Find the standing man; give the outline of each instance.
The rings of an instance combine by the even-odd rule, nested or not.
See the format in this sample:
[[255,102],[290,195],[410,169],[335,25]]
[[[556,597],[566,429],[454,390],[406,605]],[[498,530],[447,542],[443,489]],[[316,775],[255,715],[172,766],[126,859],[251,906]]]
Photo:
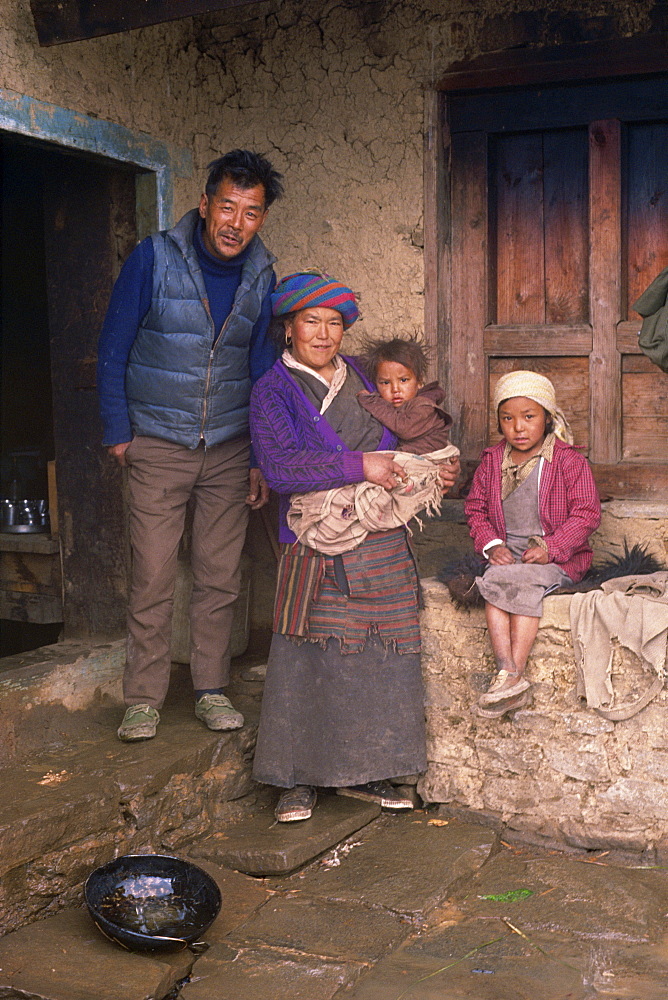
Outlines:
[[122,467],[128,467],[132,574],[128,613],[127,660],[123,685],[127,709],[117,735],[125,742],[154,737],[170,678],[171,621],[178,552],[188,500],[194,498],[192,545],[193,590],[190,609],[191,671],[195,693],[195,716],[212,730],[239,729],[245,721],[223,693],[228,682],[232,605],[239,591],[239,565],[250,510],[266,504],[268,487],[249,457],[248,405],[251,385],[273,364],[276,355],[267,335],[275,277],[272,256],[258,237],[271,203],[282,194],[281,176],[264,157],[246,150],[234,150],[209,164],[209,176],[198,209],[191,210],[170,230],[149,236],[131,253],[114,285],[98,348],[98,384],[106,448]]

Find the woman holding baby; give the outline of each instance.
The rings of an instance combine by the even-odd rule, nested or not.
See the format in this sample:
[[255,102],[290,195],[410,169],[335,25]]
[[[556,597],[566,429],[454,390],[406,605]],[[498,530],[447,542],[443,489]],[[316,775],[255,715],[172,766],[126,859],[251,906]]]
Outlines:
[[[386,809],[411,809],[412,801],[389,783],[389,778],[425,771],[426,763],[418,606],[419,582],[404,527],[370,534],[356,549],[328,556],[298,542],[288,527],[286,517],[291,494],[336,488],[366,481],[391,490],[403,480],[403,470],[387,452],[397,448],[397,439],[376,404],[378,399],[389,404],[390,417],[408,401],[425,395],[425,405],[417,404],[422,419],[428,409],[431,432],[435,418],[447,441],[448,416],[439,408],[443,397],[437,385],[424,386],[424,373],[399,360],[376,360],[373,382],[357,359],[339,353],[345,332],[358,318],[355,296],[349,288],[326,275],[302,272],[283,278],[272,297],[273,313],[282,321],[284,344],[282,356],[254,387],[251,403],[251,430],[254,449],[268,483],[279,495],[279,539],[281,546],[273,630],[254,766],[255,779],[283,789],[275,813],[280,823],[310,818],[318,787],[333,787],[341,794],[376,802]],[[457,462],[440,467],[444,493],[454,484],[460,468]]]

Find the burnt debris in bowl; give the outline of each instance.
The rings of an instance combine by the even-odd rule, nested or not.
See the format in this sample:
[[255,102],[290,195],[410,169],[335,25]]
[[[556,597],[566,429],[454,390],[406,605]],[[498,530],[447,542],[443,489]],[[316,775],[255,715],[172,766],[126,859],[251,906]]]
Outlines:
[[220,891],[215,881],[204,871],[190,862],[169,855],[124,855],[93,871],[84,885],[84,897],[91,917],[105,935],[131,950],[163,951],[190,946],[196,950],[198,940],[212,924],[222,905]]

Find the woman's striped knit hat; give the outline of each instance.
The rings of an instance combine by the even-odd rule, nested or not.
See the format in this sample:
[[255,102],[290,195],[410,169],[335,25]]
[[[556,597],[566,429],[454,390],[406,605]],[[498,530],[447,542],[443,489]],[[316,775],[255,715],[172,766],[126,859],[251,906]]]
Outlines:
[[351,289],[323,272],[303,271],[291,274],[281,279],[271,296],[273,315],[278,317],[310,307],[324,307],[336,310],[342,314],[344,328],[348,328],[355,322],[359,315],[354,293]]

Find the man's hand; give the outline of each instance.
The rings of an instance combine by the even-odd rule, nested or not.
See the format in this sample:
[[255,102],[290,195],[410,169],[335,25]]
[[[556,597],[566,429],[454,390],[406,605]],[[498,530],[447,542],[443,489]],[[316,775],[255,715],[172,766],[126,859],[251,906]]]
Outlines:
[[267,503],[269,498],[269,488],[264,478],[260,469],[256,467],[249,470],[250,476],[250,487],[249,492],[246,498],[246,503],[254,510],[259,509]]
[[509,549],[504,544],[498,544],[488,551],[488,560],[491,565],[507,565],[515,563],[515,559]]
[[536,546],[531,546],[523,552],[521,559],[522,563],[539,564],[544,565],[550,562],[548,554],[541,546],[535,545]]
[[439,473],[443,495],[447,494],[457,480],[460,474],[460,458],[457,456],[447,461],[439,464]]
[[129,466],[124,455],[132,441],[128,441],[111,446],[107,448],[108,454],[117,461],[120,466],[125,467]]

